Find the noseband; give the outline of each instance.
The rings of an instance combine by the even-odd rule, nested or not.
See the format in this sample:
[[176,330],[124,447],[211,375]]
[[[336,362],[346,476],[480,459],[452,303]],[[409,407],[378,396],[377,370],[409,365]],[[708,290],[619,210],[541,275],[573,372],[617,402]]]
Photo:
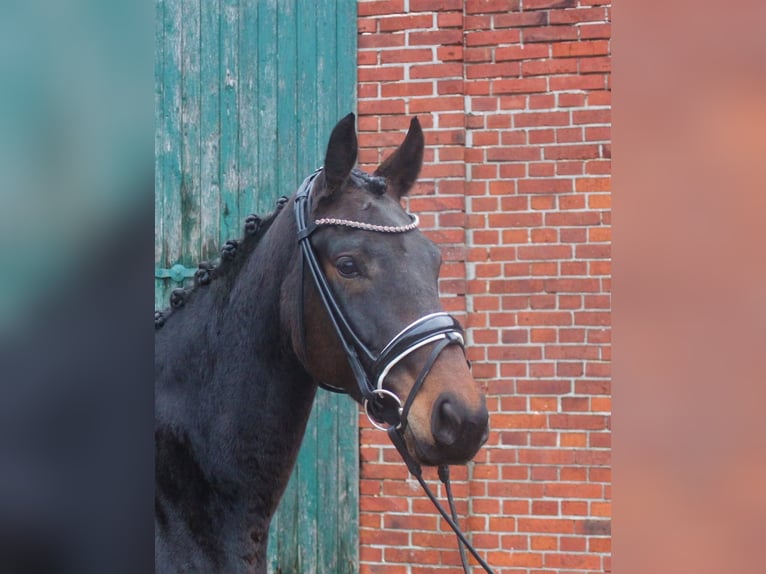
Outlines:
[[[401,226],[386,226],[333,218],[320,219],[309,223],[311,208],[311,191],[313,183],[320,172],[321,168],[305,179],[297,192],[294,207],[299,239],[303,257],[342,345],[364,402],[365,410],[372,424],[384,431],[393,426],[403,431],[406,426],[407,415],[414,399],[441,351],[452,343],[464,348],[463,330],[455,318],[444,312],[432,313],[419,318],[404,328],[388,342],[380,353],[374,353],[358,336],[343,313],[320,266],[310,241],[311,234],[321,226],[339,226],[380,233],[404,233],[417,229],[417,218],[411,215],[412,220],[409,224]],[[438,343],[432,352],[404,403],[395,393],[384,387],[386,377],[395,366],[414,351],[432,343]],[[320,381],[322,388],[335,392],[347,392],[341,389]]]
[[[296,194],[294,209],[298,232],[298,239],[305,264],[309,269],[330,319],[342,345],[364,403],[365,411],[373,426],[385,430],[410,471],[417,480],[442,516],[456,534],[464,571],[468,573],[468,565],[463,546],[469,550],[486,572],[493,574],[491,569],[466,538],[459,528],[449,478],[449,466],[439,466],[439,476],[445,486],[451,513],[447,513],[433,494],[423,478],[419,463],[413,459],[406,446],[404,437],[409,409],[438,357],[447,346],[454,344],[464,350],[463,330],[455,318],[444,312],[431,313],[417,319],[403,329],[388,342],[380,353],[376,354],[358,336],[344,315],[320,266],[310,241],[311,234],[320,226],[338,226],[380,233],[406,233],[417,228],[417,216],[410,215],[412,222],[401,226],[387,226],[334,218],[319,219],[310,223],[312,185],[320,172],[321,167],[304,180]],[[413,352],[432,343],[436,343],[428,357],[404,403],[395,393],[384,387],[386,377],[395,366]],[[348,391],[320,381],[318,385],[329,391],[343,393]],[[301,305],[301,330],[304,324]]]

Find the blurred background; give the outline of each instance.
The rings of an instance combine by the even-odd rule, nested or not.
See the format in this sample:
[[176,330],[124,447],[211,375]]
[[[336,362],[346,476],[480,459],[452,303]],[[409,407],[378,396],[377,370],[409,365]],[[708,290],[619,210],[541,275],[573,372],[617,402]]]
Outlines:
[[125,1],[27,0],[0,4],[0,572],[150,572],[152,556],[152,418],[151,355],[153,140],[153,5]]

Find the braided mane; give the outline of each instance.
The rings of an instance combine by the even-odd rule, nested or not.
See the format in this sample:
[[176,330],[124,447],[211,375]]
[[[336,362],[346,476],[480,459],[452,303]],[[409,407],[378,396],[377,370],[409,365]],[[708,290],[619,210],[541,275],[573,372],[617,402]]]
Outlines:
[[232,239],[225,242],[220,252],[220,256],[217,261],[206,261],[200,262],[193,278],[193,286],[174,289],[171,293],[168,307],[162,310],[155,310],[155,329],[161,328],[169,316],[183,307],[197,289],[209,285],[213,280],[236,276],[247,257],[255,248],[268,230],[289,199],[282,195],[277,201],[275,210],[263,218],[255,214],[249,214],[245,220],[244,235],[241,239]]

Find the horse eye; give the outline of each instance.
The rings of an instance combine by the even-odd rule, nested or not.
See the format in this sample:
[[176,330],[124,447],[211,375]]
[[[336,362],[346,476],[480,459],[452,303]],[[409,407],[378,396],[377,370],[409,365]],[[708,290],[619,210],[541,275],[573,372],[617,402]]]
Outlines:
[[340,274],[344,277],[349,278],[358,276],[360,272],[355,261],[349,256],[341,256],[336,262],[336,268]]

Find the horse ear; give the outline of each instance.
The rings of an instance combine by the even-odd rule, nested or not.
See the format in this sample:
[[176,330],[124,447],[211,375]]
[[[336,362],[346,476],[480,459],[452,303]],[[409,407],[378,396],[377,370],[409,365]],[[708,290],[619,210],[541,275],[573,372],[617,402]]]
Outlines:
[[350,113],[338,122],[331,133],[326,153],[324,165],[324,175],[325,185],[321,195],[329,197],[340,188],[348,177],[356,162],[358,149],[357,138],[355,128],[355,113]]
[[407,194],[416,181],[422,165],[424,148],[424,135],[418,119],[414,117],[411,121],[407,135],[401,145],[379,166],[373,175],[385,177],[389,181],[390,187],[397,196],[401,197]]

